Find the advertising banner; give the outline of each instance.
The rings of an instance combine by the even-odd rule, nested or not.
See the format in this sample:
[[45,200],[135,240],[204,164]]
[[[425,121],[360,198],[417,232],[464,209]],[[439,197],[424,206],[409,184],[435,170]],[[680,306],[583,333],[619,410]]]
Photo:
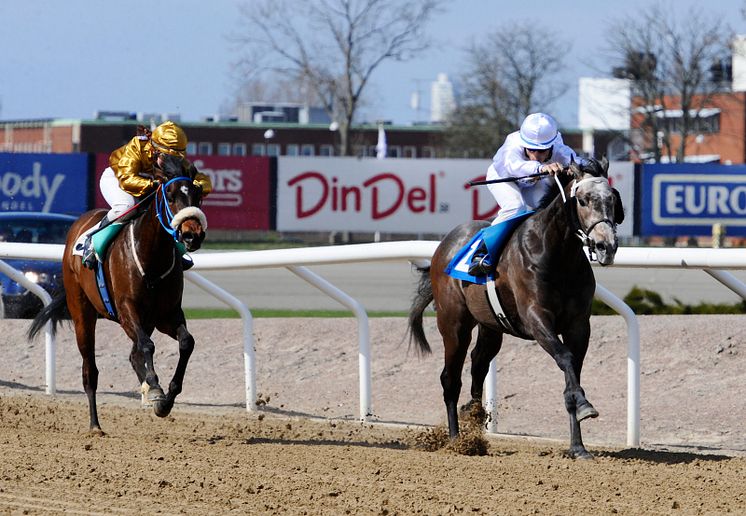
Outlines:
[[[446,233],[457,225],[470,220],[493,220],[499,207],[486,186],[468,187],[470,180],[483,180],[491,160],[445,159],[380,159],[280,157],[278,161],[277,203],[277,230],[282,231],[350,231],[406,233]],[[622,193],[630,221],[619,228],[632,233],[632,212],[634,185],[634,171],[632,163],[612,163],[610,170],[614,171],[612,182]]]
[[650,164],[642,167],[641,209],[641,236],[690,236],[711,235],[713,224],[721,224],[727,227],[727,235],[732,236],[746,236],[746,166],[736,166],[701,164]]
[[88,209],[89,175],[89,154],[42,154],[0,153],[0,211],[29,211],[52,212],[79,215]]
[[277,205],[277,230],[282,231],[351,231],[409,233],[444,233],[461,223],[471,219],[492,219],[497,211],[496,204],[486,187],[468,187],[467,183],[472,180],[483,179],[490,161],[480,160],[384,159],[282,157],[278,159]]
[[635,189],[635,164],[632,162],[621,162],[615,161],[609,163],[608,176],[610,185],[619,191],[624,209],[625,217],[624,222],[617,227],[617,235],[620,237],[630,237],[634,235],[635,205],[634,193]]
[[[207,217],[209,229],[234,230],[272,230],[273,198],[270,158],[265,157],[189,156],[199,171],[209,176],[214,190],[204,199],[202,207]],[[97,159],[97,181],[102,171],[108,166],[108,154],[98,154]],[[101,194],[96,183],[96,207],[108,207]]]

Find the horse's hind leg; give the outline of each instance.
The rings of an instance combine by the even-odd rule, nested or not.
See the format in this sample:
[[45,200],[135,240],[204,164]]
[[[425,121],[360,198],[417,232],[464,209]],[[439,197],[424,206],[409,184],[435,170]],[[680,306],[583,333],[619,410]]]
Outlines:
[[459,434],[458,421],[458,399],[462,385],[461,376],[465,359],[471,339],[471,333],[475,323],[464,324],[464,321],[455,321],[451,318],[447,318],[442,308],[437,314],[438,327],[444,341],[445,364],[440,377],[447,414],[450,438],[454,438]]
[[77,345],[82,359],[82,380],[89,406],[89,428],[91,432],[103,435],[98,418],[96,396],[99,372],[97,368],[95,356],[95,331],[97,316],[95,309],[88,300],[81,289],[66,285],[69,309],[74,325]]
[[177,324],[160,326],[157,328],[178,341],[179,345],[179,360],[173,377],[169,385],[169,391],[164,401],[155,404],[155,414],[161,417],[167,416],[170,412],[177,396],[181,393],[182,389],[183,381],[189,360],[193,351],[195,342],[193,336],[188,332],[183,312],[180,309]]
[[471,392],[471,400],[466,408],[473,411],[475,406],[480,409],[479,416],[483,421],[486,417],[483,406],[483,392],[485,379],[489,370],[489,364],[495,357],[499,351],[502,345],[503,333],[498,330],[490,328],[480,324],[476,344],[471,354],[471,375],[472,379]]

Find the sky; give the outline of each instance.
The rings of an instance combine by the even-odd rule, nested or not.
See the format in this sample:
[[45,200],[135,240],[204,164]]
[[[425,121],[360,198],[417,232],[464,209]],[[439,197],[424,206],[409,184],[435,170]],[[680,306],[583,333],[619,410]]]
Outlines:
[[[226,37],[240,28],[237,4],[253,0],[159,0],[147,3],[112,0],[26,0],[24,2],[0,1],[0,49],[0,120],[47,118],[91,118],[96,111],[121,111],[180,115],[182,121],[198,121],[218,114],[235,93],[234,64],[239,57]],[[370,121],[384,119],[400,125],[429,118],[429,84],[444,72],[454,81],[465,71],[466,47],[472,42],[485,42],[491,33],[508,23],[536,20],[537,24],[569,41],[573,46],[565,60],[565,81],[571,88],[550,108],[563,127],[577,127],[577,84],[579,77],[600,76],[607,67],[599,50],[605,44],[605,33],[614,20],[657,4],[686,11],[689,6],[704,6],[725,18],[734,32],[746,35],[746,22],[739,11],[745,0],[623,0],[536,0],[529,2],[494,0],[450,0],[426,27],[435,44],[429,51],[406,63],[387,63],[377,71],[367,91],[368,101],[361,117]],[[411,95],[417,89],[421,95],[421,110],[411,108]]]

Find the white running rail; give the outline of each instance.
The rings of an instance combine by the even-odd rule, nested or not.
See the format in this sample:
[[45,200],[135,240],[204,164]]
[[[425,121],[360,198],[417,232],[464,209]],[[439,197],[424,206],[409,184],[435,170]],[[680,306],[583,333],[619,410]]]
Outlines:
[[[260,251],[241,251],[200,254],[194,256],[195,268],[185,274],[188,279],[238,311],[244,323],[244,354],[247,410],[256,410],[255,361],[253,343],[251,313],[234,296],[198,275],[195,271],[285,267],[352,310],[358,320],[360,401],[360,418],[364,420],[371,412],[370,344],[367,315],[358,302],[304,267],[313,265],[387,261],[409,261],[420,266],[426,265],[439,242],[434,241],[404,241],[379,243]],[[724,269],[746,270],[746,253],[739,249],[669,248],[619,248],[614,264],[621,267],[702,269],[746,300],[746,285]],[[640,358],[639,327],[634,313],[618,298],[601,285],[597,285],[596,296],[625,318],[628,330],[627,446],[640,446],[640,394],[639,390]],[[61,260],[63,245],[0,243],[0,258],[20,258]],[[495,364],[493,360],[486,383],[485,405],[492,411],[497,407]],[[47,393],[54,393],[54,343],[50,342],[47,351]]]

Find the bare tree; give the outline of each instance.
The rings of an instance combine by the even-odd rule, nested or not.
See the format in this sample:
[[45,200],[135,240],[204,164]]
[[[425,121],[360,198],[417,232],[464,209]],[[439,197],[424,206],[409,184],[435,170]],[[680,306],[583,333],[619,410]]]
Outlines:
[[231,38],[243,51],[242,65],[251,73],[272,72],[308,87],[333,120],[338,123],[340,140],[339,154],[350,155],[349,132],[371,76],[384,61],[406,61],[428,48],[429,42],[424,33],[425,25],[440,6],[442,0],[261,0],[241,4],[240,15],[244,23],[244,32]]
[[671,161],[683,161],[689,137],[696,132],[703,109],[710,107],[713,95],[723,90],[724,86],[721,82],[712,80],[711,68],[729,54],[728,46],[731,37],[721,19],[706,16],[701,10],[695,8],[683,13],[654,6],[647,10],[615,22],[606,33],[612,54],[618,65],[615,69],[615,76],[630,79],[633,93],[633,117],[641,117],[640,130],[633,138],[633,146],[642,157],[649,156],[658,163],[664,155]]
[[551,32],[535,25],[517,25],[512,24],[499,28],[482,43],[473,43],[467,51],[467,67],[461,78],[461,92],[459,105],[450,117],[447,138],[451,154],[461,152],[473,157],[486,157],[491,155],[504,136],[518,127],[527,114],[550,107],[551,103],[566,92],[568,86],[557,78],[563,67],[563,59],[571,46],[565,39],[555,36],[547,37]]

